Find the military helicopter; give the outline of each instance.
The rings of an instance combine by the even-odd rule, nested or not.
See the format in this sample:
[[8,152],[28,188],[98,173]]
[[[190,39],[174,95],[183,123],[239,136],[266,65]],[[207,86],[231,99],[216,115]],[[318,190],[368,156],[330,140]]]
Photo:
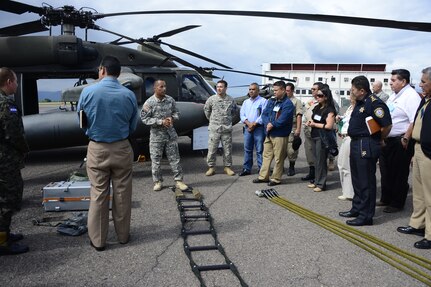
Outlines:
[[[0,28],[0,66],[8,66],[16,72],[20,83],[20,88],[15,97],[25,116],[24,121],[26,136],[32,150],[67,147],[87,144],[87,139],[78,125],[76,112],[63,112],[48,114],[39,114],[37,84],[38,79],[78,79],[77,84],[83,84],[88,79],[96,79],[97,75],[96,69],[104,55],[116,55],[123,65],[122,82],[135,92],[138,101],[141,105],[152,93],[152,85],[155,79],[164,79],[167,83],[167,93],[175,98],[182,117],[175,126],[180,135],[190,135],[193,129],[208,124],[202,110],[204,101],[215,92],[203,77],[213,78],[211,71],[219,69],[231,70],[231,68],[218,62],[179,47],[163,42],[159,39],[192,29],[197,28],[195,24],[163,33],[147,39],[135,39],[102,28],[94,23],[101,18],[143,14],[207,14],[280,18],[330,22],[423,31],[431,31],[431,24],[427,23],[405,22],[326,15],[275,12],[212,10],[186,10],[140,11],[101,14],[89,9],[77,9],[70,5],[57,8],[46,5],[39,7],[15,1],[0,1],[0,10],[14,14],[33,13],[41,16],[37,20],[16,25]],[[75,36],[75,28],[107,32],[121,38],[110,43],[100,43],[87,41],[87,32],[84,40]],[[167,45],[173,49],[202,59],[223,68],[204,69],[164,51],[159,45]],[[61,36],[22,36],[28,34],[50,30],[55,26],[61,26]],[[74,89],[67,89],[63,94],[63,100],[76,103],[81,87]],[[140,124],[133,136],[136,140],[148,138],[149,128]],[[122,47],[126,43],[138,43],[142,49],[138,50]],[[31,54],[27,48],[31,46]],[[187,67],[179,67],[176,63]]]

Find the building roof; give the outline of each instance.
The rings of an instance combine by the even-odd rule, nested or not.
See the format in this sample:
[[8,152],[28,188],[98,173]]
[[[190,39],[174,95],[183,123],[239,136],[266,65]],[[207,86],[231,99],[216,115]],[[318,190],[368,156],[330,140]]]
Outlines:
[[270,63],[270,70],[277,70],[300,71],[344,71],[365,72],[385,72],[386,68],[386,64],[324,64],[302,63]]

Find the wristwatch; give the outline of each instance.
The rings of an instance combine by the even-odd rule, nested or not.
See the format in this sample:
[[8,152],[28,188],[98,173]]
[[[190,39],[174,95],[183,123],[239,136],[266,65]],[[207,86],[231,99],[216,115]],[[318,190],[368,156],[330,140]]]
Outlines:
[[401,138],[403,142],[407,143],[409,140],[408,138],[404,137]]

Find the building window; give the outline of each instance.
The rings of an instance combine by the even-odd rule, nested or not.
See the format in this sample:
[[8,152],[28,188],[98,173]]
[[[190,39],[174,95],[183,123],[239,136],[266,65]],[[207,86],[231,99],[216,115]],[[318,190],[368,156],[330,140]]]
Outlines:
[[350,90],[348,90],[346,94],[349,96],[350,96]]
[[339,92],[342,97],[345,93],[344,92],[346,91],[340,90],[340,92]]
[[386,77],[384,80],[385,85],[386,84],[388,83],[388,79]]
[[310,77],[305,77],[305,81],[310,81]]
[[347,77],[345,77],[344,80],[344,82],[349,82],[349,78]]
[[375,78],[370,78],[370,82],[372,83],[375,82]]
[[323,81],[323,77],[318,77],[318,81],[322,82]]
[[298,88],[296,91],[295,89],[295,94],[300,94],[300,90]]
[[293,77],[293,79],[296,83],[298,81],[298,77]]
[[331,78],[331,82],[335,82],[336,80],[336,79],[333,75]]
[[306,93],[307,95],[307,89],[306,91],[305,89],[301,91],[301,94],[305,95]]

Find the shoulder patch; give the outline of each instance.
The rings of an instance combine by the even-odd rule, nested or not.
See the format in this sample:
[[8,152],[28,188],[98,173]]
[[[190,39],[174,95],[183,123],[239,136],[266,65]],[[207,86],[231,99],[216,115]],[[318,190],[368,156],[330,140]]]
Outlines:
[[372,102],[376,101],[378,99],[373,95],[371,95],[370,98]]
[[379,118],[383,118],[385,114],[383,109],[380,107],[378,109],[377,107],[374,111],[375,116],[377,116]]
[[151,110],[151,106],[147,103],[145,103],[143,107],[144,112],[148,112],[147,113]]

